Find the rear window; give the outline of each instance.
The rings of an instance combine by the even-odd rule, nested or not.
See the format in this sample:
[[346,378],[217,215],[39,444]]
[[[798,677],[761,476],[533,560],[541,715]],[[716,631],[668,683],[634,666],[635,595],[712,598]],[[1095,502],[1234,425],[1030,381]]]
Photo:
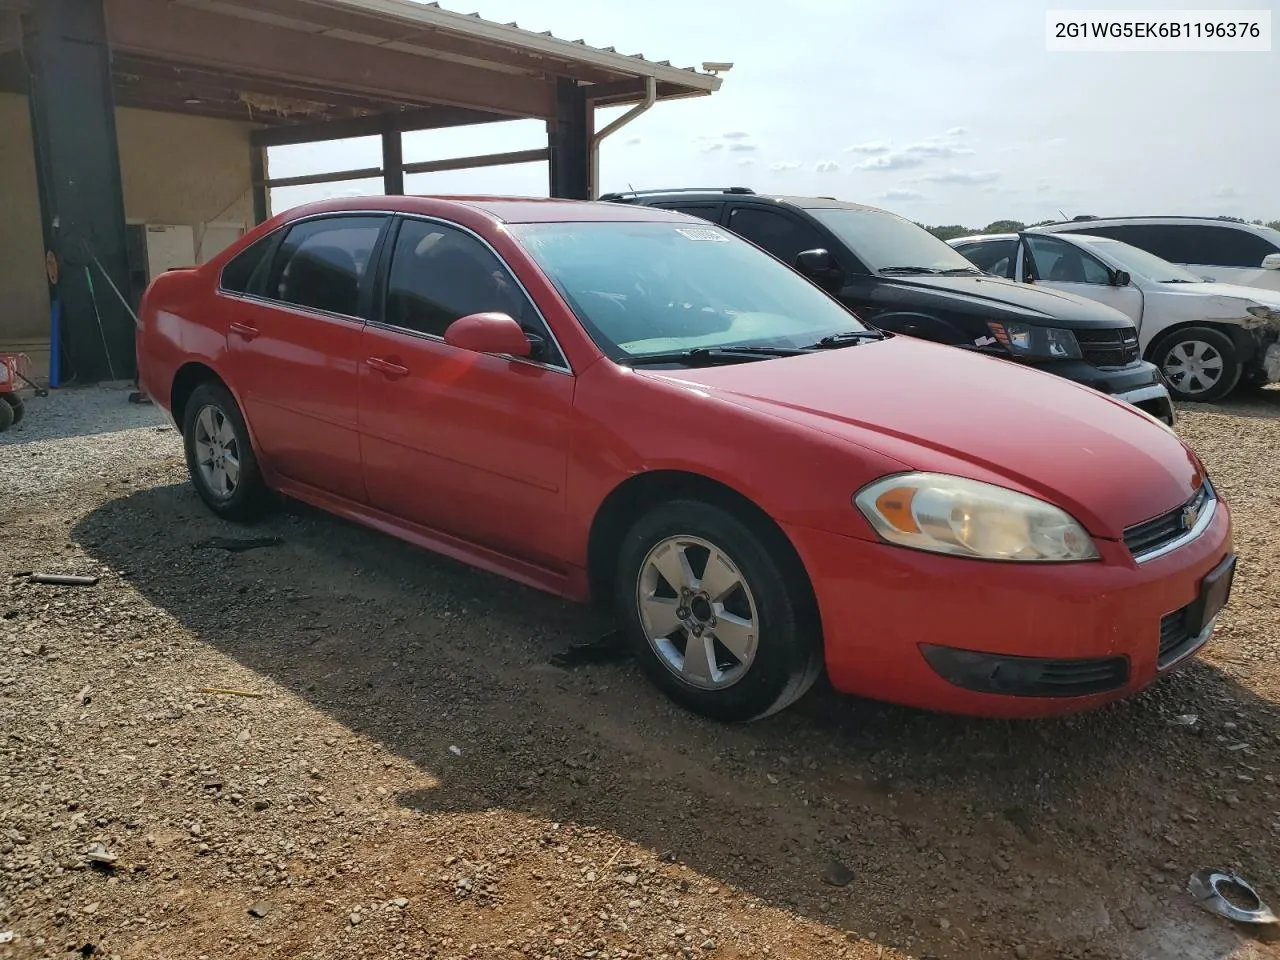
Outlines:
[[245,294],[261,293],[269,266],[269,255],[273,248],[278,235],[272,233],[256,241],[229,261],[223,268],[220,280],[220,288],[227,292]]

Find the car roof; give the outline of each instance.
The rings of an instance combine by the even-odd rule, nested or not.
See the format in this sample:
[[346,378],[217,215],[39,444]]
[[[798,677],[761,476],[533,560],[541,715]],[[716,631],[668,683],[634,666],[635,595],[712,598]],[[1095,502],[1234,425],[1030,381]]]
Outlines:
[[327,213],[360,212],[406,213],[445,217],[478,213],[495,222],[512,224],[527,223],[614,221],[673,221],[704,223],[699,219],[679,212],[625,204],[540,198],[481,195],[406,196],[353,197],[318,201],[290,209],[283,217],[288,221]]
[[1038,230],[1051,231],[1056,233],[1063,232],[1063,228],[1076,227],[1082,229],[1099,225],[1217,226],[1238,229],[1253,233],[1265,233],[1269,232],[1265,226],[1227,217],[1204,217],[1181,215],[1150,215],[1144,216],[1098,217],[1051,222],[1028,228],[1033,231]]
[[703,190],[678,189],[625,192],[610,194],[611,201],[621,205],[631,205],[638,206],[658,200],[664,201],[678,199],[696,203],[732,201],[736,204],[776,205],[785,204],[804,209],[842,209],[865,210],[876,212],[890,212],[874,206],[827,197],[747,192],[741,189],[721,189],[710,188]]

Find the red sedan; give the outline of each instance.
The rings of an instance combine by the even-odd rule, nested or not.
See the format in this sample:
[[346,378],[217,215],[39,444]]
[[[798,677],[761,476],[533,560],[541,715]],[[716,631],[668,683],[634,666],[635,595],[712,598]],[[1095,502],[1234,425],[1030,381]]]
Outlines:
[[838,690],[932,709],[1021,717],[1088,708],[1138,690],[1204,645],[1229,594],[1234,568],[1229,515],[1196,455],[1169,429],[1135,408],[1059,378],[986,357],[872,330],[785,264],[702,220],[650,208],[560,201],[404,198],[332,201],[298,208],[267,222],[209,264],[160,276],[145,295],[138,346],[142,385],[182,429],[193,485],[215,514],[240,521],[260,512],[274,490],[476,566],[572,599],[613,601],[647,674],[680,704],[721,719],[765,716],[799,699],[824,668]]

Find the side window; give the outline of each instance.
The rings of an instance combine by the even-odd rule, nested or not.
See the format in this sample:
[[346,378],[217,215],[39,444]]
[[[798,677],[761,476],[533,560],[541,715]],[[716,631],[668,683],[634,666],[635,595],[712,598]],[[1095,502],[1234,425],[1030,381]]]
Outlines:
[[723,205],[707,203],[702,204],[692,203],[680,203],[667,202],[653,205],[660,208],[672,210],[713,222],[718,222],[720,218],[720,213]]
[[281,244],[275,261],[270,290],[273,299],[303,307],[352,317],[359,316],[361,286],[376,243],[387,218],[379,216],[340,216],[305,221],[292,228]]
[[480,312],[501,312],[512,316],[528,332],[547,340],[546,353],[538,359],[557,366],[566,364],[555,350],[543,321],[508,269],[492,251],[470,234],[439,223],[406,218],[399,231],[392,257],[384,299],[383,322],[396,327],[442,337],[448,326],[461,317]]
[[796,255],[806,250],[827,246],[818,232],[811,227],[783,214],[771,210],[745,206],[733,208],[728,225],[734,232],[767,251],[790,266],[794,266]]
[[266,274],[270,267],[270,254],[278,237],[277,233],[273,232],[253,243],[224,265],[220,278],[220,288],[226,292],[245,294],[261,293],[264,285]]
[[1227,227],[1205,226],[1178,227],[1189,235],[1188,252],[1195,257],[1181,261],[1192,264],[1236,268],[1259,268],[1264,258],[1270,254],[1277,252],[1274,246],[1263,238],[1244,230]]
[[1066,242],[1047,235],[1031,234],[1027,239],[1036,278],[1040,281],[1082,283],[1105,285],[1109,283],[1110,276],[1105,266],[1087,253]]
[[957,246],[957,250],[981,270],[1004,278],[1009,275],[1009,265],[1016,248],[1017,240],[1005,240],[977,242]]

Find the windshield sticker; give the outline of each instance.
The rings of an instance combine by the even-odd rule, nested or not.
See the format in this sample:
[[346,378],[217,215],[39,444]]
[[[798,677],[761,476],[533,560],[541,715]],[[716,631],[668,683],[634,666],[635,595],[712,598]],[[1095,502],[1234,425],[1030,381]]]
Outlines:
[[687,228],[676,228],[676,232],[688,239],[698,241],[728,242],[728,237],[716,230],[711,228],[685,227]]
[[982,347],[997,343],[996,338],[991,336],[984,336],[974,340],[975,346]]

